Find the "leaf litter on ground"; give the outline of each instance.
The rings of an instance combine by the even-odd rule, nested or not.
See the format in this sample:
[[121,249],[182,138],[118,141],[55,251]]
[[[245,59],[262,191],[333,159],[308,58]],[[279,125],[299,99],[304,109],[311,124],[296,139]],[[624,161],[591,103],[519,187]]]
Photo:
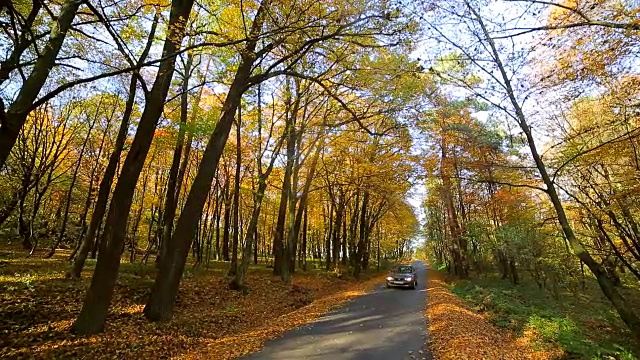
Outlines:
[[446,276],[436,270],[429,270],[428,277],[426,314],[429,331],[429,347],[435,360],[478,360],[483,359],[492,360],[496,359],[505,360],[542,360],[560,358],[563,354],[559,349],[549,349],[541,350],[535,349],[532,341],[537,335],[531,332],[526,332],[520,337],[505,329],[499,329],[486,318],[475,311],[456,295],[452,294],[446,281]]
[[285,285],[267,269],[249,271],[247,280],[248,294],[230,290],[222,269],[204,270],[198,276],[186,276],[182,281],[174,316],[169,322],[150,323],[141,315],[153,277],[153,271],[123,272],[118,280],[104,333],[86,337],[72,335],[68,330],[80,310],[91,272],[86,270],[81,281],[66,280],[63,271],[67,264],[60,255],[53,259],[12,259],[5,261],[0,269],[0,310],[3,320],[0,324],[0,358],[34,358],[39,359],[62,358],[107,359],[176,358],[187,359],[233,359],[258,350],[268,340],[279,336],[289,330],[309,322],[349,300],[364,293],[380,281],[380,276],[359,281],[333,278],[325,274],[299,272],[293,278],[291,285]]

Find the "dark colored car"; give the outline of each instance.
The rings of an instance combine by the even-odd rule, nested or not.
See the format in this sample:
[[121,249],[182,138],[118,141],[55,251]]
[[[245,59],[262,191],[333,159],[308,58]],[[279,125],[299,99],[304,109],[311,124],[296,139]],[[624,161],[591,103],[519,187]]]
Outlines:
[[392,268],[386,280],[386,284],[387,288],[396,287],[407,287],[411,289],[415,289],[417,285],[417,275],[416,271],[414,267],[410,265],[399,265]]

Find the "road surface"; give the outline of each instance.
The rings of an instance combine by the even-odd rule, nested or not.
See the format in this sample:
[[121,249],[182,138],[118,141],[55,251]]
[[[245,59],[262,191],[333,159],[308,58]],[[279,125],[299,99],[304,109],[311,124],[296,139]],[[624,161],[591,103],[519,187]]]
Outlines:
[[241,359],[247,360],[299,360],[303,359],[342,360],[383,360],[430,359],[425,346],[427,333],[424,312],[426,301],[426,268],[423,262],[414,262],[418,272],[418,286],[415,290],[403,289],[386,289],[383,284],[372,292],[357,298],[344,306],[310,323],[286,333],[282,337],[267,342],[262,350]]

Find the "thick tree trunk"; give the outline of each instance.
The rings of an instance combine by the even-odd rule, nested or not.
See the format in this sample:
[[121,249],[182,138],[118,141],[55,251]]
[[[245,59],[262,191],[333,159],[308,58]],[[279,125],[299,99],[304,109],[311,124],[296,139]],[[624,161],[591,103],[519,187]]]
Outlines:
[[258,35],[262,29],[265,13],[270,4],[270,0],[266,0],[261,3],[251,28],[250,35],[241,61],[222,108],[222,115],[214,130],[204,151],[200,165],[187,198],[184,208],[178,220],[173,237],[169,244],[168,256],[163,259],[144,312],[147,319],[154,321],[169,319],[172,315],[179,286],[199,217],[211,187],[213,178],[216,171],[233,123],[234,116],[248,83],[249,78],[255,59],[254,54]]
[[137,131],[126,158],[115,189],[106,224],[103,239],[100,244],[100,255],[97,262],[95,271],[81,311],[73,326],[73,332],[80,334],[93,334],[103,330],[120,264],[120,253],[124,240],[127,221],[131,206],[133,193],[152,141],[157,124],[162,112],[175,67],[175,56],[170,56],[176,53],[184,36],[186,24],[193,4],[193,0],[173,0],[167,31],[167,37],[164,43],[162,55],[169,58],[160,64],[159,70],[153,86],[147,98],[147,102],[139,123]]
[[[50,37],[47,44],[43,47],[43,51],[37,59],[31,72],[28,77],[24,82],[15,100],[9,107],[7,111],[5,120],[0,123],[0,169],[3,167],[13,147],[37,97],[49,76],[50,71],[54,65],[59,52],[80,6],[84,2],[81,0],[67,0],[62,6],[55,23],[52,28]],[[4,118],[6,114],[2,114]]]

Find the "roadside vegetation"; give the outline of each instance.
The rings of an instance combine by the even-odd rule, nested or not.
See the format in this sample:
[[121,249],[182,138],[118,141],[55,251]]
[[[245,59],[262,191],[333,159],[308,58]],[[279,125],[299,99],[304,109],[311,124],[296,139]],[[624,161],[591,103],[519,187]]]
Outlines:
[[[423,202],[425,247],[434,264],[455,279],[452,291],[468,301],[476,311],[492,319],[496,325],[515,332],[515,336],[533,337],[539,349],[560,348],[566,358],[637,358],[640,338],[640,199],[638,191],[640,122],[638,77],[640,72],[634,57],[640,45],[637,4],[608,1],[492,1],[488,3],[466,0],[443,3],[431,2],[425,17],[432,46],[446,52],[429,63],[429,72],[437,76],[438,88],[429,97],[436,106],[418,122],[423,138],[426,195]],[[494,8],[506,8],[504,15],[496,16]]]
[[[612,309],[607,299],[603,297],[593,280],[588,278],[588,285],[571,290],[564,290],[558,294],[557,298],[549,292],[541,291],[533,281],[526,281],[516,286],[494,274],[486,277],[451,281],[451,291],[471,305],[474,310],[491,320],[498,327],[512,331],[519,337],[528,336],[532,341],[534,347],[541,350],[560,349],[566,358],[587,359],[603,359],[612,358],[624,360],[637,359],[640,350],[627,328]],[[635,289],[628,294],[636,298],[640,295]]]

